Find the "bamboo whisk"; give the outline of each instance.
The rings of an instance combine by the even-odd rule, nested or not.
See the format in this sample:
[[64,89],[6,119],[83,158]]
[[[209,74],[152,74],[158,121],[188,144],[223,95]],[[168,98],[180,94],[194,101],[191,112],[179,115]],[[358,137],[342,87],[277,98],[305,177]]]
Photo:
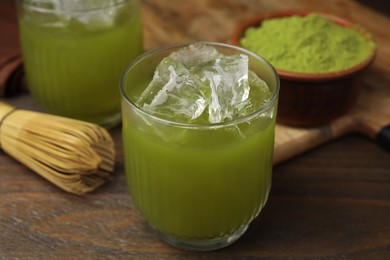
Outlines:
[[25,110],[19,110],[0,101],[0,147],[7,153],[46,179],[64,190],[79,195],[89,192],[102,185],[114,169],[115,157],[114,143],[108,132],[103,128],[98,125],[68,118]]

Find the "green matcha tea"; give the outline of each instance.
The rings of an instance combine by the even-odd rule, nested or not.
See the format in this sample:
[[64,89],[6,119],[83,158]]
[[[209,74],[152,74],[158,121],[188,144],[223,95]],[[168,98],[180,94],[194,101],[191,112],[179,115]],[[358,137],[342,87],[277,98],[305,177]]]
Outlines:
[[32,1],[19,1],[19,20],[21,44],[27,80],[32,96],[46,111],[56,114],[89,121],[108,126],[118,123],[120,119],[120,98],[118,87],[120,75],[127,63],[142,53],[142,35],[139,11],[139,1],[124,1],[120,4],[109,4],[105,7],[102,3],[111,3],[107,1],[96,2],[102,6],[83,7],[81,1],[72,6],[70,1],[60,1],[61,6],[47,6],[41,7],[33,6]]
[[[243,234],[252,220],[257,216],[266,202],[271,185],[272,160],[277,98],[279,83],[276,73],[266,62],[242,49],[223,44],[207,45],[202,44],[159,49],[143,56],[128,67],[121,84],[122,94],[123,133],[126,173],[129,190],[135,204],[150,225],[160,233],[163,239],[174,245],[193,250],[211,250],[230,245]],[[185,56],[188,49],[194,49],[189,56]]]

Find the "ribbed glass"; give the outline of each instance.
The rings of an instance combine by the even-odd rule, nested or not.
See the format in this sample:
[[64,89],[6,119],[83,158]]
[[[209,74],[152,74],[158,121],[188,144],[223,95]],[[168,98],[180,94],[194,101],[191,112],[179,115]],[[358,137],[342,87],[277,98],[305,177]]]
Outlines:
[[266,202],[271,185],[272,159],[274,140],[274,131],[279,83],[276,73],[268,63],[259,57],[242,49],[224,44],[208,43],[213,45],[221,52],[230,54],[235,53],[244,53],[249,56],[251,69],[264,78],[272,90],[273,94],[272,99],[257,111],[247,116],[225,123],[200,125],[178,123],[157,118],[142,111],[134,104],[135,99],[151,79],[156,66],[161,59],[184,45],[154,50],[141,56],[130,65],[125,72],[121,81],[124,151],[127,181],[130,193],[134,202],[149,224],[157,230],[167,242],[178,246],[195,250],[210,250],[225,246],[233,242],[242,235],[251,221],[257,216]]
[[128,63],[142,53],[142,30],[141,26],[138,0],[108,1],[72,1],[32,0],[28,1],[18,0],[20,37],[25,69],[29,88],[35,100],[48,112],[94,122],[103,125],[111,125],[120,122],[120,96],[118,88],[121,73]]

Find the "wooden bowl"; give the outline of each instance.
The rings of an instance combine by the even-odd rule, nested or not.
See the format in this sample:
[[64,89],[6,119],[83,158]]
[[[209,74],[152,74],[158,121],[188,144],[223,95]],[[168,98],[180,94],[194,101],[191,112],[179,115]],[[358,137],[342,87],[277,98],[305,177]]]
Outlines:
[[[326,124],[344,114],[354,103],[358,92],[359,86],[362,82],[361,78],[365,69],[373,62],[376,52],[376,48],[374,48],[371,54],[362,62],[348,69],[340,71],[328,73],[301,73],[282,70],[276,68],[280,78],[281,84],[279,99],[278,116],[278,122],[283,124],[295,126],[313,126]],[[373,42],[371,35],[363,28],[353,23],[341,18],[328,14],[318,12],[306,11],[287,11],[267,14],[251,18],[238,25],[231,38],[231,43],[240,47],[240,39],[244,34],[247,28],[261,26],[262,21],[266,19],[271,19],[292,16],[292,15],[305,16],[309,14],[315,13],[339,25],[352,28],[362,34],[367,41]]]

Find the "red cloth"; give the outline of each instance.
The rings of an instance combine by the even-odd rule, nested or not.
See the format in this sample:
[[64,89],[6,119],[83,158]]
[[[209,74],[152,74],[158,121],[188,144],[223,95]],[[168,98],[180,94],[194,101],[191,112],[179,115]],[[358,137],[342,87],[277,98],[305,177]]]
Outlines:
[[0,96],[6,96],[13,95],[25,89],[23,66],[19,46],[18,29],[16,9],[15,3],[12,1],[0,1]]

